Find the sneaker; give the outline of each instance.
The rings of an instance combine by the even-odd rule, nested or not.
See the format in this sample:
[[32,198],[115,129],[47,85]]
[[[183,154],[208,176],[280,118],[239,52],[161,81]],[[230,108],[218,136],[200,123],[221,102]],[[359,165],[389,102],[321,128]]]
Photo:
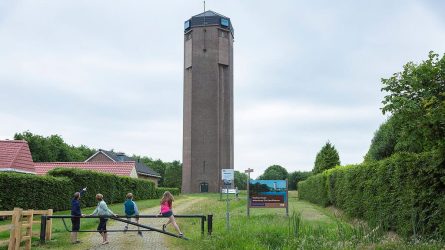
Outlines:
[[180,233],[178,236],[181,238],[184,236],[183,233]]
[[138,231],[138,235],[142,237],[143,237],[142,232],[143,231]]
[[102,245],[105,245],[110,243],[108,241],[104,241],[103,243],[102,241]]
[[166,227],[166,225],[164,223],[162,226],[162,229],[165,233]]

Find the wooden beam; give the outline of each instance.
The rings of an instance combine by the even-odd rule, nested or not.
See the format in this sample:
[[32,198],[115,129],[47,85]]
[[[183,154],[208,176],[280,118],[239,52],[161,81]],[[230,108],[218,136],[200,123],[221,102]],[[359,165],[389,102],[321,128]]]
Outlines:
[[13,211],[0,211],[0,216],[12,216],[13,215]]

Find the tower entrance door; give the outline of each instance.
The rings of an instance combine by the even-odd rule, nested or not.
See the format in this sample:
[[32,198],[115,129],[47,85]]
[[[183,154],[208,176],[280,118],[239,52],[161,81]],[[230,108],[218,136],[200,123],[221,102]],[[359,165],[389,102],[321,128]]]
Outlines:
[[208,192],[208,183],[206,182],[201,182],[200,185],[200,192]]

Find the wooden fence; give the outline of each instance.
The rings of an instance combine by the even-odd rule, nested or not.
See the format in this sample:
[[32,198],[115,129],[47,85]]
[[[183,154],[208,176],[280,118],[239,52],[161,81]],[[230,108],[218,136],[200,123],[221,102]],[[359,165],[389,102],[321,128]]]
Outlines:
[[[34,215],[53,215],[53,209],[43,210],[24,210],[20,208],[14,208],[14,211],[0,211],[0,216],[12,216],[10,229],[10,238],[9,243],[8,250],[16,250],[20,249],[20,245],[22,241],[25,241],[25,249],[31,249],[32,231],[32,224],[42,223],[39,221],[34,221]],[[52,220],[47,221],[46,234],[46,240],[51,240],[52,224]],[[22,229],[25,229],[25,233],[26,234],[22,235]]]

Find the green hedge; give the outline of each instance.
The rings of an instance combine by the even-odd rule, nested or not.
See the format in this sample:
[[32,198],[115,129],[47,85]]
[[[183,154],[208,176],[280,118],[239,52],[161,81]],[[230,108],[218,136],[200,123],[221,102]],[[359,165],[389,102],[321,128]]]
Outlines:
[[443,157],[437,153],[430,152],[421,154],[405,153],[396,154],[384,160],[335,168],[309,178],[305,182],[300,182],[298,188],[300,198],[325,206],[334,205],[350,216],[366,220],[372,226],[380,225],[389,230],[396,230],[401,236],[422,235],[438,235],[445,239],[445,163]]
[[83,207],[90,207],[96,205],[95,194],[100,193],[104,195],[104,199],[108,204],[125,202],[125,195],[129,192],[133,193],[136,200],[157,199],[161,197],[164,192],[168,190],[174,195],[179,195],[179,188],[155,188],[154,183],[147,180],[116,176],[116,175],[100,173],[92,171],[69,168],[57,168],[52,170],[45,176],[40,176],[28,174],[10,173],[6,173],[0,172],[0,210],[11,210],[15,207],[19,207],[25,209],[47,209],[51,208],[57,211],[70,209],[70,201],[74,192],[78,191],[87,186],[87,191],[83,197],[81,203]]
[[329,203],[327,191],[326,186],[326,172],[314,175],[303,181],[298,182],[299,199],[307,200],[311,202],[316,203],[323,206],[327,206]]
[[59,178],[48,176],[38,176],[29,174],[11,173],[0,173],[0,210],[11,210],[15,207],[19,207],[25,209],[34,209],[45,210],[51,208],[55,210],[65,210],[70,208],[69,200],[72,194],[73,186],[71,181],[66,178]]
[[95,195],[99,193],[103,194],[106,202],[110,204],[124,202],[126,194],[130,192],[134,194],[135,200],[152,199],[157,198],[154,183],[147,180],[130,178],[131,177],[124,177],[91,171],[71,168],[57,168],[48,172],[49,175],[56,177],[67,177],[72,181],[74,188],[70,191],[71,194],[87,186],[87,191],[82,198],[82,206],[88,207],[96,205]]

